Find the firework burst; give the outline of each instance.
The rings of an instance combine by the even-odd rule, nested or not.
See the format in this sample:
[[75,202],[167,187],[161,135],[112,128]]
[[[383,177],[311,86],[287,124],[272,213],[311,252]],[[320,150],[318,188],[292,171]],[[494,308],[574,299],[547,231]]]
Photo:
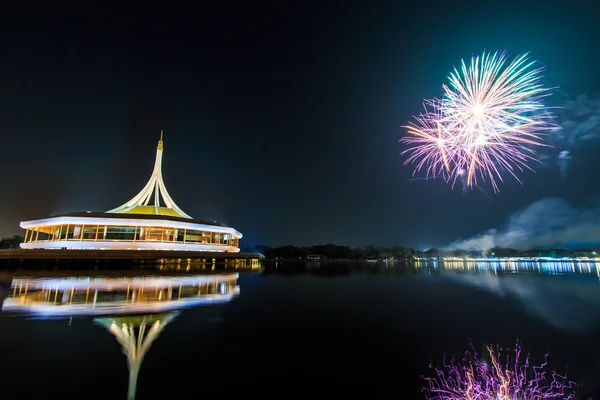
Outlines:
[[426,171],[428,177],[442,176],[447,182],[455,183],[460,174],[466,174],[467,186],[478,185],[478,178],[491,181],[494,191],[498,191],[498,182],[503,181],[503,174],[507,172],[520,181],[516,173],[530,168],[529,163],[538,159],[533,147],[544,145],[542,138],[545,131],[553,127],[551,121],[552,115],[541,101],[551,93],[540,84],[542,68],[534,68],[534,62],[528,60],[527,55],[519,56],[507,65],[507,52],[495,52],[473,57],[469,66],[462,60],[460,71],[456,69],[449,75],[449,85],[443,85],[444,93],[441,99],[425,101],[425,113],[415,117],[415,121],[406,126],[409,135],[400,140],[410,147],[401,154],[409,154],[405,164],[416,163],[414,174],[422,170]]
[[577,398],[574,389],[576,385],[565,377],[547,369],[547,354],[543,364],[539,366],[531,366],[529,355],[522,357],[520,344],[518,342],[514,352],[514,357],[507,356],[505,363],[501,361],[500,349],[487,347],[490,359],[489,363],[479,359],[472,345],[472,351],[466,352],[462,362],[458,362],[453,359],[448,363],[444,360],[443,369],[431,367],[435,372],[435,377],[424,378],[428,385],[422,389],[428,400],[464,400],[468,399],[479,400],[546,400],[550,399],[573,400]]

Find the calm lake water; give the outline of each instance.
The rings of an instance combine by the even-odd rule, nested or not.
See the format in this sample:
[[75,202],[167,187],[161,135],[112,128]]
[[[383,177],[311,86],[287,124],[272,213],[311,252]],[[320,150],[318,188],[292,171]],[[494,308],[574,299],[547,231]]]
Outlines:
[[355,393],[390,394],[403,399],[422,399],[420,374],[430,375],[429,360],[440,363],[444,353],[462,355],[472,342],[479,351],[488,343],[514,348],[517,336],[537,364],[549,348],[550,364],[583,386],[578,389],[584,399],[600,391],[600,283],[596,265],[575,263],[499,265],[375,264],[346,263],[330,264],[267,263],[258,271],[187,272],[189,277],[138,278],[113,272],[109,280],[66,280],[60,281],[14,280],[4,283],[0,341],[2,398],[31,398],[35,397],[127,399],[130,375],[121,343],[138,343],[138,331],[127,328],[146,323],[143,337],[154,335],[144,346],[144,355],[134,387],[138,399],[194,397],[236,394],[287,397],[286,393],[346,395]]

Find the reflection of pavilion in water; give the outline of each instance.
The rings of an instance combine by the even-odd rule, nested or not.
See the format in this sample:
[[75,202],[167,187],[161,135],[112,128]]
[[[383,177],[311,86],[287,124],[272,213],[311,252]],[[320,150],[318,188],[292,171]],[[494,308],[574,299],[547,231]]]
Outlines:
[[438,270],[476,272],[482,272],[486,271],[496,273],[531,273],[557,275],[558,274],[600,274],[597,263],[593,261],[545,261],[541,262],[529,261],[514,261],[510,260],[504,261],[486,261],[455,259],[447,259],[443,260],[419,260],[415,261],[415,267],[437,271]]
[[25,278],[13,279],[11,286],[11,296],[4,300],[2,307],[3,311],[12,311],[52,318],[76,316],[96,316],[94,322],[106,328],[115,336],[127,358],[129,373],[128,400],[135,399],[138,374],[143,360],[150,347],[167,325],[179,315],[179,310],[184,308],[228,302],[239,294],[238,273],[229,274],[169,277],[99,278],[80,277],[49,279],[29,279]]
[[53,317],[82,315],[87,316],[94,315],[142,313],[156,313],[198,305],[218,303],[228,301],[240,292],[237,283],[238,273],[227,274],[172,277],[99,278],[79,277],[74,278],[40,279],[14,278],[11,285],[12,295],[4,301],[2,309],[6,311],[17,311],[35,315]]

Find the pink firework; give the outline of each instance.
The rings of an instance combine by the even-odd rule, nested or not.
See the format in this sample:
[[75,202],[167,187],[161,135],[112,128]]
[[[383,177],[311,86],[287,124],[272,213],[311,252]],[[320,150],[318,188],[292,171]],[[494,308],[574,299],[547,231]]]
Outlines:
[[457,158],[461,156],[460,148],[455,145],[454,137],[442,122],[441,102],[436,99],[432,100],[427,100],[424,105],[425,113],[414,117],[417,122],[408,124],[407,128],[410,135],[402,139],[403,142],[412,146],[409,150],[404,151],[402,154],[409,152],[411,153],[404,164],[416,163],[415,174],[425,168],[427,178],[431,177],[442,176],[447,180],[456,175],[455,170],[458,166],[456,162]]
[[423,388],[428,400],[542,400],[553,399],[572,400],[576,399],[575,388],[575,383],[570,381],[565,377],[547,369],[547,354],[543,364],[539,366],[530,366],[530,356],[522,357],[520,346],[518,342],[514,352],[514,357],[507,356],[506,361],[502,363],[499,348],[494,349],[487,347],[490,359],[489,363],[479,359],[475,349],[471,346],[472,351],[467,351],[461,364],[453,359],[447,364],[445,358],[443,368],[437,368],[430,366],[435,372],[435,377],[424,378],[427,382],[427,386]]
[[505,172],[519,180],[517,173],[530,168],[529,163],[538,159],[533,147],[542,145],[542,135],[554,126],[551,122],[552,116],[541,100],[550,93],[540,83],[542,68],[533,68],[534,63],[529,61],[526,55],[518,57],[506,66],[507,56],[505,52],[492,54],[488,53],[472,58],[469,67],[463,60],[460,72],[456,68],[449,76],[450,85],[443,85],[444,92],[443,98],[426,101],[426,113],[415,117],[415,121],[407,126],[409,135],[400,140],[410,146],[402,154],[410,154],[405,164],[416,163],[415,174],[425,168],[428,176],[441,176],[447,181],[455,182],[459,174],[465,173],[467,186],[478,185],[478,179],[489,180],[496,192]]

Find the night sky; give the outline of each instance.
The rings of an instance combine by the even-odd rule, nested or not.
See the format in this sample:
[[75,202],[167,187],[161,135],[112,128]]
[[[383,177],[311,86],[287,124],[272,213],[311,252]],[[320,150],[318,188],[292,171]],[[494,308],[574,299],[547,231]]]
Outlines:
[[[588,124],[585,143],[572,139],[568,174],[562,178],[555,158],[563,143],[534,172],[521,173],[523,185],[509,178],[495,195],[489,186],[466,193],[441,181],[411,181],[412,168],[403,166],[401,138],[412,115],[421,111],[423,99],[440,95],[449,71],[463,59],[485,50],[507,49],[513,57],[527,51],[546,68],[545,85],[561,87],[548,102],[558,107],[584,93],[591,104],[600,97],[600,4],[596,1],[474,1],[470,2],[306,1],[200,3],[189,8],[168,2],[113,8],[81,4],[82,9],[3,9],[0,13],[0,123],[2,180],[0,202],[0,237],[20,233],[19,221],[74,211],[103,211],[119,206],[137,193],[149,178],[161,129],[165,129],[164,178],[170,194],[184,211],[196,218],[218,220],[244,233],[243,246],[334,244],[357,246],[373,245],[440,246],[495,228],[502,229],[513,214],[543,198],[563,199],[573,210],[594,208],[600,195],[598,154],[600,125]],[[560,123],[575,118],[559,109]],[[591,114],[592,122],[600,118],[600,104]]]

